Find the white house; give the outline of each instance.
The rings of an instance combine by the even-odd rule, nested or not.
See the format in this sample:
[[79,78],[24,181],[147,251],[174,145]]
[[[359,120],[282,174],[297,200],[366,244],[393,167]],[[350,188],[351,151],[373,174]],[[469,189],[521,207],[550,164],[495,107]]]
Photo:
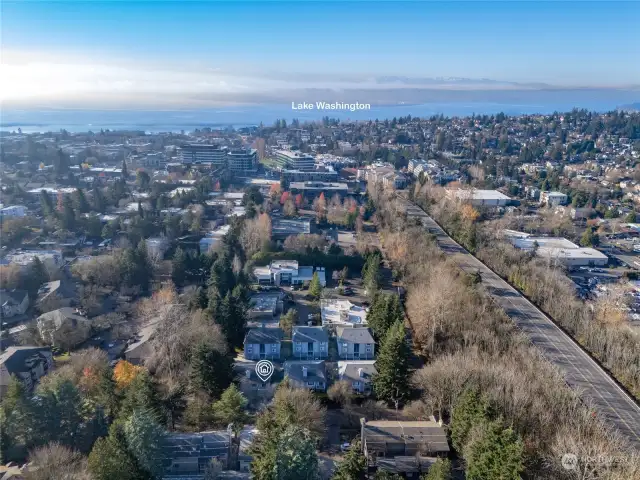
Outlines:
[[567,195],[561,192],[548,192],[544,191],[540,193],[540,204],[542,205],[555,206],[566,205],[568,201]]
[[27,207],[20,205],[15,205],[11,206],[8,206],[0,209],[0,216],[5,217],[22,217],[26,216],[28,211]]
[[254,267],[253,274],[259,284],[280,286],[291,285],[299,285],[312,280],[314,273],[318,273],[319,280],[322,286],[326,286],[326,273],[324,267],[319,267],[315,268],[311,266],[299,266],[297,261],[293,260],[273,260],[270,265],[262,267]]

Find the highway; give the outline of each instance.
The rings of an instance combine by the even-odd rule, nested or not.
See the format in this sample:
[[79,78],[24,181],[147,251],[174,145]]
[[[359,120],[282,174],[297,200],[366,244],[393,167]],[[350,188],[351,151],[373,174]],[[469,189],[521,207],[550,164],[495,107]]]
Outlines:
[[529,301],[524,296],[456,242],[430,217],[422,209],[403,198],[407,205],[407,216],[418,219],[435,238],[442,251],[448,255],[458,255],[456,261],[462,270],[471,273],[479,270],[483,284],[494,300],[514,322],[519,329],[529,337],[533,345],[540,349],[546,359],[558,368],[564,376],[566,383],[577,390],[582,398],[593,406],[601,418],[618,429],[622,436],[626,438],[634,448],[640,449],[640,406],[568,335],[563,331],[548,317]]

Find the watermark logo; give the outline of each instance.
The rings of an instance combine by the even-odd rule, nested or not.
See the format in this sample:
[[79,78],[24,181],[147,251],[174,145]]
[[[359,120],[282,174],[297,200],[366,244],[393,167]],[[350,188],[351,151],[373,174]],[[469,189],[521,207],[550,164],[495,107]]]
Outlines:
[[570,453],[566,453],[561,458],[561,464],[565,470],[574,470],[578,469],[579,465],[595,467],[594,466],[611,468],[610,467],[630,462],[630,458],[624,455],[620,456],[603,455],[589,456],[582,456],[578,457],[577,455]]
[[255,370],[257,375],[263,382],[267,382],[273,374],[274,370],[274,367],[273,363],[267,360],[261,360],[255,365]]
[[563,467],[567,470],[574,470],[577,468],[578,462],[578,458],[575,454],[567,453],[562,456],[561,463]]

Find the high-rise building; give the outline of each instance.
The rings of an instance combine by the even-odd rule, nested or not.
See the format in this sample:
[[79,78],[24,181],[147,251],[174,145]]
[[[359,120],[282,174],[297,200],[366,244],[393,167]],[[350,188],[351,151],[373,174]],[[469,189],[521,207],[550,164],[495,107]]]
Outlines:
[[233,173],[251,172],[256,170],[257,162],[257,149],[235,149],[227,152],[227,163],[229,171]]
[[287,169],[305,171],[313,170],[315,165],[315,161],[313,156],[301,152],[285,150],[277,150],[275,153],[276,158],[275,159],[277,165],[283,169]]
[[227,160],[226,155],[226,151],[217,145],[205,144],[187,144],[180,147],[178,153],[179,161],[184,164],[208,164],[215,167],[221,167],[226,165]]

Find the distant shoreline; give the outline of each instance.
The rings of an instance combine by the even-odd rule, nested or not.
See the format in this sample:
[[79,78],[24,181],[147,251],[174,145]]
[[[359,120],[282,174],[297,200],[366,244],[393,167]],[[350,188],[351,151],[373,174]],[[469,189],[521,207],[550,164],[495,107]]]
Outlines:
[[371,105],[371,110],[347,111],[323,111],[313,110],[291,111],[291,104],[245,107],[232,107],[212,109],[157,110],[69,110],[65,109],[13,110],[3,110],[3,120],[0,124],[0,132],[9,133],[22,129],[23,133],[38,133],[57,132],[63,129],[73,133],[106,130],[141,130],[153,133],[191,131],[204,128],[218,129],[231,128],[246,128],[263,124],[270,127],[275,120],[284,119],[290,123],[295,117],[302,123],[306,121],[316,122],[327,116],[345,121],[385,120],[409,115],[423,118],[441,114],[450,117],[465,117],[474,115],[490,115],[502,112],[508,115],[547,114],[570,111],[575,108],[601,113],[622,108],[616,101],[587,100],[582,104],[553,102],[547,103],[450,102],[419,104]]

